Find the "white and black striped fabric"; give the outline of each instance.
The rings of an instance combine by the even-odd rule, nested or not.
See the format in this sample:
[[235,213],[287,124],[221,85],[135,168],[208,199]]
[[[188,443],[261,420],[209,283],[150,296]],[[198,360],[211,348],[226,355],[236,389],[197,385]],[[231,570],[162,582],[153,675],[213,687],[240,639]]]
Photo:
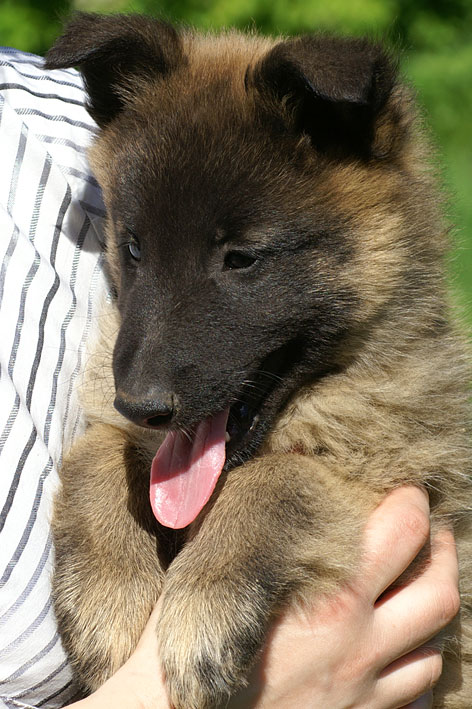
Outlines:
[[106,283],[102,268],[101,227],[104,214],[100,191],[87,166],[86,152],[95,128],[83,105],[84,97],[80,76],[74,71],[43,72],[40,58],[8,49],[0,50],[0,707],[60,707],[69,703],[75,694],[70,671],[57,631],[49,592],[53,553],[49,528],[52,498],[57,484],[57,469],[63,450],[84,427],[77,398],[77,377],[83,363],[85,342],[95,326],[98,304],[106,294]]

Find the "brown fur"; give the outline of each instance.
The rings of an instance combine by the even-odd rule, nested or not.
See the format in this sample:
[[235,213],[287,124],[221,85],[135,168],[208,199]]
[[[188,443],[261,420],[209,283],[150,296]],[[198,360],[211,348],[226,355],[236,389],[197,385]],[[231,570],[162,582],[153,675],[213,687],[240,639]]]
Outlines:
[[[348,323],[339,344],[330,354],[330,370],[298,386],[277,417],[256,456],[224,474],[211,501],[188,530],[171,534],[155,522],[147,502],[149,469],[162,434],[130,424],[112,408],[112,349],[122,319],[113,303],[103,318],[103,332],[92,356],[82,395],[90,427],[65,460],[53,524],[57,553],[55,589],[58,623],[80,681],[89,690],[96,688],[128,658],[157,598],[163,593],[162,615],[157,632],[170,695],[176,709],[213,708],[242,686],[262,644],[270,619],[283,605],[335,590],[358,568],[360,532],[370,511],[389,490],[408,483],[424,486],[430,493],[433,530],[448,524],[455,528],[461,569],[462,608],[460,629],[447,647],[444,675],[435,692],[435,708],[469,709],[472,695],[472,624],[469,605],[472,585],[470,412],[468,402],[469,366],[465,343],[451,321],[445,283],[445,256],[448,246],[428,159],[428,150],[409,92],[396,79],[377,117],[368,155],[355,156],[315,149],[303,130],[289,150],[300,160],[295,189],[290,166],[274,155],[267,198],[283,213],[325,214],[328,225],[340,224],[346,235],[342,253],[331,236],[313,260],[313,271],[326,276],[324,288],[333,290],[335,303],[348,309]],[[125,159],[153,163],[156,172],[166,152],[159,117],[171,114],[179,121],[194,104],[180,150],[174,145],[173,162],[162,166],[178,175],[179,159],[185,164],[185,147],[198,131],[208,131],[208,161],[216,160],[211,141],[221,132],[218,150],[230,152],[233,123],[252,129],[259,111],[280,116],[290,125],[296,105],[260,88],[259,72],[269,77],[268,51],[288,52],[284,43],[231,33],[212,38],[187,31],[174,45],[162,31],[171,48],[164,80],[141,73],[119,89],[120,99],[140,122],[131,149],[121,119],[108,122],[97,112],[102,130],[90,156],[111,214]],[[108,222],[109,266],[120,299],[122,270],[116,244],[121,227],[119,217]],[[79,56],[64,59],[60,43],[48,58],[50,67],[84,62]],[[259,158],[249,145],[241,145],[242,162],[259,165]],[[147,153],[146,131],[156,136],[152,157]],[[329,76],[318,79],[329,93]],[[246,239],[262,239],[259,233],[247,234]],[[183,173],[189,184],[196,176]]]

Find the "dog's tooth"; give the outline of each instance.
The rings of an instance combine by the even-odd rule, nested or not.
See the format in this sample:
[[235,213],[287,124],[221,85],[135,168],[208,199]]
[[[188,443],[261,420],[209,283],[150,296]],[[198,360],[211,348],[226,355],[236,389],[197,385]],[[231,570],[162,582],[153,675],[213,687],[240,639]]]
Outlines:
[[225,436],[225,442],[228,443],[231,439],[231,437],[227,430]]
[[250,427],[249,431],[252,431],[257,423],[258,423],[260,416],[259,418],[259,414],[256,414],[254,417],[254,418]]

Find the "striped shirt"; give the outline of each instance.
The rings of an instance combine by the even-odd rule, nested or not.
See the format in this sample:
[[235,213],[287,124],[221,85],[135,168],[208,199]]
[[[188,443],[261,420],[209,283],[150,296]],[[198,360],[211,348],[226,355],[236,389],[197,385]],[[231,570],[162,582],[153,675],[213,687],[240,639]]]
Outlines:
[[70,702],[75,694],[71,673],[56,627],[50,592],[50,581],[53,559],[49,522],[62,452],[84,428],[77,397],[77,379],[84,359],[86,339],[93,331],[99,301],[106,295],[106,284],[102,269],[101,228],[104,214],[100,191],[87,166],[86,152],[95,128],[83,105],[83,88],[79,75],[71,70],[43,72],[41,58],[8,49],[0,50],[0,707],[60,707]]

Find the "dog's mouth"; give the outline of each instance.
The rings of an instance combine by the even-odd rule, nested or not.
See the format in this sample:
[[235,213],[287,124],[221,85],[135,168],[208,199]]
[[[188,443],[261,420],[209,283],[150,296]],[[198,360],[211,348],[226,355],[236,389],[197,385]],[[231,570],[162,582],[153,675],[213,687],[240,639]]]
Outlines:
[[288,374],[300,355],[302,345],[296,340],[279,348],[266,357],[262,362],[245,381],[230,407],[226,432],[226,458],[225,469],[228,470],[252,457],[260,446],[275,412],[282,402],[288,379]]
[[252,405],[244,401],[240,402],[238,401],[229,408],[228,421],[226,429],[226,442],[227,460],[229,460],[231,454],[237,452],[244,442],[255,430],[260,419],[259,410]]
[[157,452],[152,464],[150,492],[151,505],[155,516],[162,525],[177,529],[188,526],[199,514],[210,498],[222,471],[227,471],[251,458],[258,450],[277,411],[284,399],[286,374],[293,364],[295,347],[287,345],[270,354],[245,382],[231,404],[224,409],[198,423],[191,431],[171,430]]

